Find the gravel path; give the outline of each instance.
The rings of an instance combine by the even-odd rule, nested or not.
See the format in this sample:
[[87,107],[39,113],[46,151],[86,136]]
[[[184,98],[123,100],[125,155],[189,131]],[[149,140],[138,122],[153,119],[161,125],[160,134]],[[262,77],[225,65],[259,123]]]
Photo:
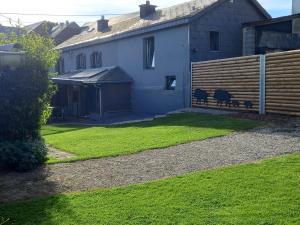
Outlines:
[[47,146],[48,150],[48,154],[49,156],[57,159],[60,160],[68,159],[73,157],[76,155],[62,151],[59,150],[49,146]]
[[70,163],[49,165],[33,172],[24,174],[12,173],[0,174],[0,203],[59,193],[87,190],[97,188],[105,188],[145,182],[162,178],[180,175],[194,171],[252,161],[292,152],[300,150],[300,120],[298,119],[282,125],[278,125],[266,128],[255,129],[248,131],[240,132],[224,137],[205,140],[163,149],[159,149],[147,151],[138,154],[118,157],[114,158],[106,158]]

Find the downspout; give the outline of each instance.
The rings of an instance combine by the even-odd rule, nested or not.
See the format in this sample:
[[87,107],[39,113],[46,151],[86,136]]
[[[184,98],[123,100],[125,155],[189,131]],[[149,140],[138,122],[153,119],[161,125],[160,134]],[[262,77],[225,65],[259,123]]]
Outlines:
[[188,106],[191,108],[192,106],[192,66],[191,57],[191,53],[190,48],[191,50],[190,41],[190,25],[189,23],[188,30],[188,66],[190,83],[189,86],[189,96],[191,96],[189,101],[190,101]]

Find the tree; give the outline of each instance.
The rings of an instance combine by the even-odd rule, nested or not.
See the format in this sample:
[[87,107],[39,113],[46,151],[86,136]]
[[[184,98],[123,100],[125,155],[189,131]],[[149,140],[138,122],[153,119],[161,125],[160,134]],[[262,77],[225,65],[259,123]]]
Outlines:
[[59,55],[57,51],[53,50],[54,46],[54,42],[50,38],[45,38],[33,33],[18,37],[16,42],[21,50],[25,51],[26,57],[25,64],[15,69],[5,68],[0,68],[0,162],[0,167],[20,171],[26,171],[34,168],[46,160],[47,149],[40,133],[41,126],[47,121],[50,115],[50,102],[56,89],[55,85],[48,78],[54,75],[49,72],[58,59]]

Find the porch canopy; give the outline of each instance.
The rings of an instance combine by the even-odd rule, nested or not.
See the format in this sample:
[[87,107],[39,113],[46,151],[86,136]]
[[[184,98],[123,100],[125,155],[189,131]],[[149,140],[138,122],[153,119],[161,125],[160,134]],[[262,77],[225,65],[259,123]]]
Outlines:
[[71,72],[55,77],[51,79],[54,83],[58,84],[59,89],[54,102],[55,107],[63,109],[66,114],[70,116],[80,116],[101,117],[104,113],[109,112],[126,111],[131,110],[131,85],[133,81],[131,77],[124,71],[121,68],[117,67],[108,67],[93,69]]
[[124,71],[120,68],[116,66],[114,67],[104,67],[95,69],[91,69],[79,71],[71,72],[55,77],[51,79],[54,83],[59,84],[68,84],[72,85],[89,84],[93,84],[97,86],[99,86],[102,84],[115,83],[113,84],[120,83],[132,83],[133,81],[131,77]]

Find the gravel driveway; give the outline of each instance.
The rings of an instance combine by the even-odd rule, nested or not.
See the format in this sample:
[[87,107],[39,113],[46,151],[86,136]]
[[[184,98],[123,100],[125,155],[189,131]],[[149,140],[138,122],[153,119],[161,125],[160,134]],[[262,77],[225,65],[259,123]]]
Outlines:
[[112,158],[107,158],[69,163],[48,165],[33,172],[24,174],[12,173],[0,174],[0,203],[59,193],[87,190],[97,188],[106,188],[141,183],[153,180],[180,175],[194,171],[252,161],[292,152],[300,150],[300,119],[294,119],[287,123],[274,125],[267,128],[262,128],[241,132],[234,133],[225,137],[209,139],[190,143],[164,149],[159,149],[147,151],[137,154]]

